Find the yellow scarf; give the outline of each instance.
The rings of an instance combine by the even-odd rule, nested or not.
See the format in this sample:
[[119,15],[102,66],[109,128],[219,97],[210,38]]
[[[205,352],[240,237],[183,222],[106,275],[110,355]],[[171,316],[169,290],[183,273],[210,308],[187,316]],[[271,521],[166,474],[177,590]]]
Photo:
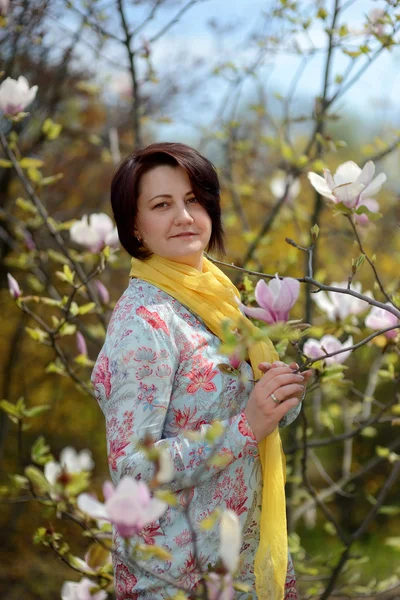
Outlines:
[[[161,289],[176,299],[201,318],[212,332],[223,340],[222,322],[227,319],[237,322],[244,319],[251,332],[260,330],[242,314],[236,299],[240,298],[239,291],[225,274],[204,256],[202,273],[190,266],[163,258],[153,254],[150,259],[143,261],[132,258],[130,276],[139,278]],[[284,596],[284,587],[287,569],[287,540],[285,498],[284,488],[285,482],[285,466],[280,437],[278,428],[258,445],[263,475],[262,510],[260,528],[260,542],[255,558],[254,570],[256,579],[256,591],[258,600],[282,600]],[[276,361],[278,356],[271,342],[267,340],[252,343],[248,350],[249,356],[255,379],[261,379],[262,373],[258,368],[259,363]]]

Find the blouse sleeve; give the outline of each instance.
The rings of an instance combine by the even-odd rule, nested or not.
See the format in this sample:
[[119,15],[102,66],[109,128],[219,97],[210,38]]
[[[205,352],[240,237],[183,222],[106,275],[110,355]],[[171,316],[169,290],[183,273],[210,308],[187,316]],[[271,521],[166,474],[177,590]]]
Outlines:
[[[209,478],[239,458],[246,444],[257,443],[243,412],[221,422],[224,430],[216,442],[218,449],[215,455],[214,445],[207,441],[206,435],[212,424],[202,424],[194,441],[182,433],[172,437],[162,438],[163,427],[171,396],[174,377],[179,366],[179,352],[169,331],[168,324],[152,314],[151,319],[136,314],[113,335],[112,346],[108,353],[104,350],[97,362],[92,377],[95,391],[106,417],[108,458],[111,476],[115,484],[123,475],[131,475],[148,482],[154,477],[154,466],[136,446],[147,438],[151,438],[156,447],[162,447],[167,450],[174,465],[174,479],[167,487],[174,491],[191,486]],[[212,464],[206,463],[212,457]],[[214,463],[214,456],[218,457]]]

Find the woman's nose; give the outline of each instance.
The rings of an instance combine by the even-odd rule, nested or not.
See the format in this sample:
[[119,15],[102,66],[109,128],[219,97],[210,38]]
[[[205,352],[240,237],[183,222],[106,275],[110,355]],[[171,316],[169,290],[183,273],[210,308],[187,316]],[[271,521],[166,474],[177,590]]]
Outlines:
[[177,207],[177,210],[174,219],[174,221],[176,225],[183,224],[192,223],[194,219],[193,218],[188,209],[185,205],[181,207]]

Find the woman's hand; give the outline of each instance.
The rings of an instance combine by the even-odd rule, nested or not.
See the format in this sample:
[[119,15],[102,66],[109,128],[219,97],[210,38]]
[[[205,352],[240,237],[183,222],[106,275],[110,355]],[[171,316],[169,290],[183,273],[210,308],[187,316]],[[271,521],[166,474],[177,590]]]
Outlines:
[[280,421],[290,409],[298,405],[305,391],[306,384],[312,373],[311,369],[301,374],[293,372],[299,368],[295,362],[290,365],[277,361],[273,363],[260,363],[259,368],[265,375],[257,382],[250,396],[244,412],[257,441],[261,441],[274,431]]

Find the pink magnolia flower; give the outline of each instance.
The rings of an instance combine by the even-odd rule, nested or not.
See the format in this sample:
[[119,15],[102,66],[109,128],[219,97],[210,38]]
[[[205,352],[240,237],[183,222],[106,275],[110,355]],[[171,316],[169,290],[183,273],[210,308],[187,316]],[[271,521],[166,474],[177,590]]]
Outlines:
[[233,510],[227,509],[222,514],[220,522],[220,555],[226,569],[232,574],[237,570],[241,543],[241,531],[239,517]]
[[91,595],[91,589],[96,587],[96,583],[87,578],[82,578],[79,583],[70,581],[66,581],[63,585],[61,591],[61,600],[106,600],[107,596],[107,592],[101,590]]
[[114,524],[120,535],[124,538],[128,538],[138,533],[147,525],[157,520],[167,509],[167,504],[156,498],[152,498],[146,484],[129,476],[123,476],[115,488],[109,480],[103,484],[104,504],[100,502],[92,496],[84,493],[78,496],[77,503],[79,509],[96,519],[101,518]]
[[85,339],[81,332],[78,331],[76,334],[76,339],[77,349],[80,355],[88,356],[87,355],[87,347]]
[[[337,352],[353,345],[353,339],[351,335],[343,344],[335,337],[331,335],[325,335],[319,340],[312,338],[308,339],[304,345],[303,352],[307,357],[314,359],[323,358],[326,354],[330,354],[333,352]],[[343,363],[351,353],[351,350],[347,351],[344,351],[334,356],[325,359],[326,365],[339,364]]]
[[[329,320],[333,321],[346,319],[348,316],[353,315],[355,316],[363,312],[366,312],[369,307],[368,303],[350,295],[329,291],[327,292],[321,291],[312,295],[312,299],[317,305],[326,315]],[[362,294],[362,287],[360,282],[353,282],[350,289]],[[332,282],[331,286],[347,289],[347,282]],[[371,292],[367,291],[365,295],[372,298]]]
[[375,166],[372,161],[368,161],[362,170],[357,164],[352,161],[348,161],[339,166],[334,177],[328,169],[324,169],[324,178],[313,172],[308,173],[308,177],[313,187],[323,196],[335,203],[342,203],[349,208],[356,209],[363,205],[370,207],[369,200],[379,192],[383,184],[387,178],[383,172],[374,178]]
[[[374,330],[378,330],[393,326],[394,327],[399,324],[397,317],[390,312],[384,309],[379,307],[373,306],[371,310],[367,316],[365,320],[365,325],[369,328]],[[395,338],[399,334],[399,329],[394,329],[387,332],[386,331],[385,336],[389,339]],[[387,302],[386,305],[391,306]]]
[[98,252],[106,246],[118,247],[119,243],[117,228],[113,226],[113,223],[110,217],[104,213],[95,213],[89,216],[84,215],[81,220],[74,223],[71,227],[69,232],[72,241],[87,248],[91,252]]
[[247,307],[242,305],[243,311],[249,316],[266,322],[270,324],[281,322],[285,322],[288,320],[289,312],[298,298],[300,290],[300,285],[298,281],[289,277],[281,279],[276,275],[267,285],[263,279],[258,281],[255,290],[255,298],[260,308]]
[[234,351],[228,358],[228,359],[230,366],[234,369],[238,369],[243,361],[242,360],[238,352]]
[[17,80],[7,77],[0,85],[0,110],[6,114],[14,115],[24,110],[34,100],[39,86],[35,85],[30,89],[27,79],[21,75]]
[[104,304],[108,304],[110,301],[110,295],[108,290],[104,284],[99,280],[94,280],[94,285],[99,295],[100,301]]
[[232,584],[232,577],[230,574],[220,575],[216,573],[212,572],[208,574],[206,581],[206,586],[208,594],[208,600],[233,600],[235,596],[235,591]]
[[22,295],[22,293],[18,283],[13,276],[9,273],[7,275],[9,291],[12,298],[16,300],[17,299]]

